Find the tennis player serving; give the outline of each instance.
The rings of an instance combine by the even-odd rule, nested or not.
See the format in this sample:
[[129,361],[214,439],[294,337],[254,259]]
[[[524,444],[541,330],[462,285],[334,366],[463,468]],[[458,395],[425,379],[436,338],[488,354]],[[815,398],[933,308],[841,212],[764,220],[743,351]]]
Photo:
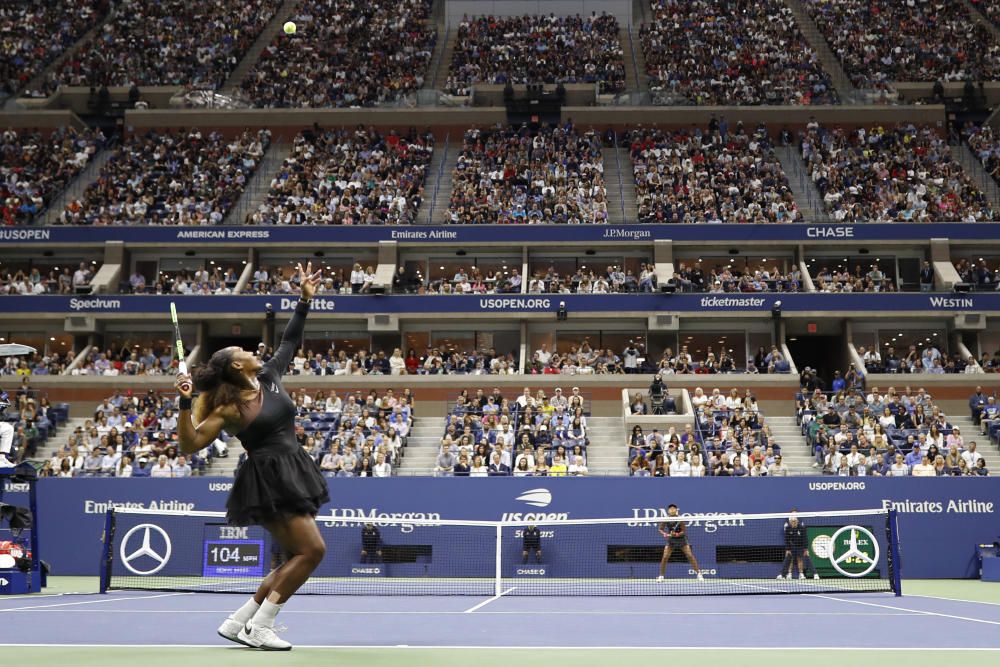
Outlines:
[[667,515],[672,519],[659,523],[659,530],[661,534],[667,541],[660,563],[659,575],[656,581],[664,581],[666,566],[674,549],[680,549],[696,573],[697,581],[703,581],[703,577],[696,559],[688,541],[685,522],[674,518],[679,516],[678,507],[674,504],[670,504],[667,509]]
[[[281,384],[281,377],[299,346],[311,300],[321,279],[321,271],[312,272],[312,264],[296,266],[302,294],[273,358],[264,365],[254,353],[232,346],[215,352],[206,364],[193,369],[193,375],[179,374],[175,383],[180,396],[179,441],[184,453],[196,452],[213,442],[223,429],[236,434],[249,456],[240,469],[227,502],[227,519],[232,525],[262,525],[289,556],[286,562],[268,574],[253,597],[224,621],[217,631],[224,638],[261,650],[290,650],[292,645],[276,636],[273,623],[282,606],[307,580],[324,557],[326,547],[314,519],[321,506],[329,500],[327,484],[314,460],[297,444],[294,435],[295,406]],[[193,389],[200,393],[192,408]]]

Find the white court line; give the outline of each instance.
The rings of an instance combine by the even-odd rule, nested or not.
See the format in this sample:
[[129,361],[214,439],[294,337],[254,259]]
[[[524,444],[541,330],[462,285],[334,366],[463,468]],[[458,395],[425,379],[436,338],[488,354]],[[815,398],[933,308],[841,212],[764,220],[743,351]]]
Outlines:
[[842,602],[895,610],[899,611],[914,612],[918,614],[973,622],[1000,626],[1000,621],[994,621],[969,617],[922,610],[905,608],[889,605],[846,599],[820,594],[814,594],[815,597]]
[[18,611],[28,611],[40,609],[47,609],[57,607],[94,604],[118,601],[126,601],[146,599],[164,598],[164,597],[193,595],[195,593],[179,592],[162,594],[145,596],[121,597],[112,597],[96,600],[60,603],[56,604],[30,606],[24,607],[6,608],[0,609],[0,613]]
[[982,604],[996,606],[1000,606],[1000,602],[994,602],[978,600],[973,600],[957,598],[937,596],[912,594],[904,594],[904,597],[910,597],[943,600],[967,603],[976,604]]
[[[924,616],[922,612],[902,613],[876,612],[805,612],[783,611],[727,612],[652,611],[648,612],[611,610],[603,611],[562,611],[551,610],[547,611],[482,611],[477,615],[511,615],[522,616],[545,615],[572,616],[578,615],[611,616],[776,616],[838,616],[893,617]],[[368,610],[360,611],[338,610],[296,610],[282,609],[281,614],[324,615],[466,615],[469,611],[376,611]],[[166,610],[104,609],[101,614],[123,613],[128,614],[229,614],[233,610]],[[37,609],[35,613],[92,613],[87,609]]]
[[[567,646],[448,645],[309,645],[295,644],[296,649],[402,650],[441,650],[538,651],[587,651],[591,650],[614,651],[690,651],[694,652],[717,651],[736,651],[743,652],[766,651],[818,651],[924,652],[929,651],[967,652],[999,652],[1000,647],[924,647],[902,646],[898,647],[834,646],[734,646],[730,645],[710,647],[700,646],[654,646],[646,647],[630,645],[616,646],[587,646],[583,645]],[[4,643],[0,642],[0,647],[11,648],[80,648],[125,649],[133,651],[137,649],[209,648],[232,650],[233,644],[102,644]]]
[[504,595],[513,591],[516,590],[516,587],[512,587],[494,596],[464,611],[463,613],[472,613],[490,603],[497,600]]

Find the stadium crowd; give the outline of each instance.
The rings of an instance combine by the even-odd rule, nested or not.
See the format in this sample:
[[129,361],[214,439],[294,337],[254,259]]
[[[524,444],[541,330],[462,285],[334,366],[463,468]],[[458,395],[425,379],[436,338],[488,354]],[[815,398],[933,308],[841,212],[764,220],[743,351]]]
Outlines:
[[962,131],[963,139],[967,142],[969,147],[980,161],[988,174],[1000,184],[1000,144],[995,137],[992,127],[988,125],[977,126],[968,124]]
[[68,126],[54,129],[51,134],[43,135],[40,131],[5,129],[0,136],[0,225],[30,224],[38,220],[47,207],[71,180],[83,170],[91,159],[105,145],[105,138],[100,130],[78,130]]
[[431,0],[303,0],[295,9],[293,19],[300,27],[294,36],[278,34],[240,85],[240,91],[258,107],[369,107],[398,101],[422,87],[437,36],[428,19]]
[[[478,350],[460,350],[435,346],[426,348],[422,355],[411,347],[404,355],[400,348],[396,348],[389,354],[382,350],[336,350],[332,348],[322,352],[299,350],[289,365],[288,374],[295,375],[396,375],[491,374],[505,375],[517,373],[518,360],[513,353],[502,353],[493,348]],[[272,351],[261,343],[260,353],[264,359],[269,358]]]
[[498,17],[490,16],[463,17],[457,28],[456,41],[445,90],[453,95],[468,95],[476,83],[498,84],[546,83],[551,84],[598,83],[601,93],[617,93],[625,88],[624,52],[619,36],[619,25],[615,16],[593,13],[587,17],[576,16],[534,15]]
[[57,268],[47,271],[44,276],[38,267],[8,266],[0,263],[0,295],[31,295],[88,293],[94,273],[94,266],[82,261],[76,270],[71,271],[70,266],[64,266],[61,270]]
[[[29,378],[21,372],[22,378],[21,383],[15,391],[7,392],[0,389],[0,419],[10,424],[13,429],[9,452],[5,455],[0,452],[0,464],[4,464],[8,461],[19,462],[36,458],[41,447],[55,432],[57,425],[68,419],[68,407],[57,407],[52,405],[44,392],[37,391],[30,386]],[[55,355],[36,356],[24,363],[39,367],[47,361],[51,364]],[[20,361],[17,366],[23,370]]]
[[[734,387],[726,394],[716,387],[707,393],[699,386],[690,396],[695,415],[694,423],[685,425],[681,432],[671,425],[664,434],[655,428],[646,434],[640,425],[635,425],[628,437],[629,471],[633,476],[676,477],[728,476],[735,477],[787,476],[790,470],[782,461],[781,448],[766,424],[755,397],[749,389],[742,394]],[[658,375],[650,389],[651,396],[666,390]],[[637,405],[644,399],[638,394],[634,400]]]
[[109,3],[102,0],[95,2],[82,2],[78,0],[57,0],[43,3],[21,2],[6,3],[0,11],[0,77],[1,93],[6,97],[22,91],[28,95],[37,95],[39,91],[23,90],[30,81],[50,63],[59,57],[106,14]]
[[713,118],[707,130],[700,129],[667,131],[655,128],[638,128],[627,134],[635,181],[639,221],[654,223],[774,223],[799,221],[803,217],[796,205],[786,176],[774,151],[765,125],[748,134],[741,121],[730,129],[726,118]]
[[886,344],[884,354],[873,346],[866,350],[863,346],[857,349],[868,373],[945,374],[963,373],[970,374],[979,372],[974,358],[965,359],[959,354],[942,352],[934,345],[920,346],[911,344],[903,354],[898,353],[894,345]]
[[886,273],[878,263],[873,263],[866,272],[859,264],[852,273],[846,266],[841,270],[830,270],[826,265],[815,271],[814,284],[817,291],[828,293],[855,292],[891,292],[898,291],[894,277]]
[[985,195],[975,185],[959,164],[952,159],[948,143],[930,127],[903,123],[894,128],[877,127],[850,129],[824,127],[811,120],[800,139],[801,154],[830,214],[837,222],[928,222],[951,221],[973,222],[1000,220],[1000,212],[993,209]]
[[793,263],[787,271],[783,270],[776,264],[769,268],[764,264],[753,266],[747,263],[742,267],[734,266],[733,262],[726,264],[718,264],[706,271],[700,260],[689,264],[685,261],[679,261],[672,279],[678,290],[692,292],[726,293],[733,292],[747,293],[758,292],[797,292],[803,290],[802,275],[797,266]]
[[137,267],[120,285],[121,293],[144,294],[233,294],[240,275],[233,267],[212,266],[211,269],[201,268],[190,271],[183,270],[175,273],[160,272],[155,276],[145,276]]
[[[447,295],[452,294],[486,294],[519,293],[522,282],[518,269],[513,267],[508,271],[482,271],[476,267],[471,267],[467,270],[460,267],[452,277],[443,276],[439,278],[430,277],[425,281],[421,274],[412,275],[401,265],[394,276],[392,284],[394,293],[425,294]],[[366,271],[364,276],[374,278],[374,274]]]
[[176,374],[177,370],[172,346],[165,347],[158,353],[151,347],[130,347],[126,345],[117,351],[111,349],[101,350],[93,348],[76,368],[70,371],[70,375],[123,376],[151,376]]
[[988,260],[982,258],[978,260],[962,259],[956,262],[954,266],[963,282],[971,285],[978,290],[1000,290],[1000,263],[994,268],[990,268]]
[[220,88],[281,4],[279,0],[215,0],[203,3],[191,3],[184,0],[163,0],[153,3],[136,0],[123,0],[117,3],[111,18],[102,27],[98,34],[68,59],[60,69],[45,79],[45,92],[53,92],[58,85],[83,86],[165,86],[178,85]]
[[526,126],[495,126],[489,129],[473,128],[465,132],[453,176],[453,189],[445,222],[469,224],[605,223],[608,216],[601,136],[592,130],[580,132],[570,121],[560,126],[547,125],[535,131]]
[[805,0],[804,5],[855,86],[859,88],[882,88],[896,81],[934,81],[995,80],[1000,74],[1000,46],[989,30],[974,20],[965,4],[932,0]]
[[952,425],[924,388],[898,390],[890,386],[883,394],[877,386],[869,390],[847,384],[829,393],[806,386],[797,399],[797,415],[816,460],[813,465],[827,475],[856,476],[985,476],[990,474],[974,440],[967,441],[959,428]]
[[60,216],[61,224],[119,225],[128,224],[204,225],[220,223],[239,198],[270,142],[270,130],[247,130],[232,139],[215,132],[204,134],[196,128],[162,133],[153,131],[131,137],[118,146],[96,181],[88,187],[81,198],[70,202]]
[[59,375],[69,366],[76,355],[73,350],[62,353],[57,351],[47,352],[38,352],[32,355],[20,356],[9,356],[0,358],[0,375],[32,376],[37,375]]
[[433,472],[436,476],[476,477],[501,476],[587,476],[587,422],[588,404],[577,386],[566,395],[561,388],[554,389],[551,396],[539,389],[534,395],[527,386],[515,400],[505,397],[498,387],[488,394],[480,389],[474,395],[463,389],[445,419],[440,450]]
[[571,293],[586,294],[629,293],[654,292],[658,283],[654,264],[642,262],[637,276],[631,269],[625,269],[618,265],[608,265],[604,271],[580,268],[570,275],[561,275],[551,265],[546,271],[536,271],[528,282],[527,292],[532,294],[549,293],[567,294]]
[[405,224],[413,222],[424,195],[424,185],[434,148],[434,136],[428,131],[422,134],[411,127],[404,135],[394,130],[386,134],[358,125],[353,131],[348,129],[301,132],[296,138],[290,155],[272,179],[269,193],[258,209],[246,216],[246,224]]
[[782,105],[836,104],[839,100],[828,73],[823,70],[818,57],[798,29],[791,10],[779,0],[729,2],[725,0],[652,0],[653,21],[640,29],[641,45],[652,90],[670,93],[689,103],[700,105]]

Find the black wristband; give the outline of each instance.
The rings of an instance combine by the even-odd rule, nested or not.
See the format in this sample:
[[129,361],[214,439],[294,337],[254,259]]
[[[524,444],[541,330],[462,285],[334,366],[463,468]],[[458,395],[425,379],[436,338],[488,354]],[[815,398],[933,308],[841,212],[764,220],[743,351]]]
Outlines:
[[193,400],[191,397],[187,397],[181,396],[179,399],[179,410],[189,410],[192,408]]
[[311,299],[306,300],[300,298],[297,304],[296,309],[304,313],[310,307],[311,303]]

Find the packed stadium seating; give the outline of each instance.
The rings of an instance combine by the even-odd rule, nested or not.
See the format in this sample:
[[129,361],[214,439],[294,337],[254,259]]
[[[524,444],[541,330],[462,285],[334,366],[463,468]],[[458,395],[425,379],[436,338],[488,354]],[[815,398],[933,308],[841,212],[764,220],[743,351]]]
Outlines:
[[344,129],[301,133],[296,137],[291,153],[272,180],[269,194],[257,211],[248,214],[246,222],[250,224],[403,224],[413,222],[423,196],[423,189],[434,148],[434,137],[428,133],[422,135],[411,129],[404,134],[393,131],[384,134],[373,129],[359,126],[353,130]]
[[728,2],[723,0],[699,0],[691,2],[679,2],[672,0],[652,0],[654,20],[641,28],[642,48],[652,90],[671,94],[679,102],[702,105],[821,104],[837,104],[838,98],[829,74],[823,70],[817,55],[803,37],[789,8],[778,0]]
[[987,125],[963,128],[963,135],[969,147],[979,159],[985,170],[995,181],[1000,182],[1000,144],[995,137],[992,127]]
[[653,128],[635,129],[626,137],[632,160],[640,222],[692,223],[701,222],[791,222],[803,219],[790,190],[788,180],[776,155],[765,127],[748,133],[741,123],[730,129],[724,120],[704,129],[667,131]]
[[549,395],[542,391],[533,394],[527,389],[513,401],[496,390],[488,395],[480,389],[473,397],[467,390],[461,393],[446,416],[434,473],[439,476],[495,477],[500,476],[582,476],[588,475],[587,458],[587,416],[590,409],[577,387],[566,397],[559,388]]
[[683,291],[706,292],[738,292],[742,293],[775,291],[780,292],[796,292],[803,289],[801,273],[795,265],[791,265],[788,270],[783,270],[777,265],[768,266],[764,265],[752,266],[748,264],[736,267],[734,259],[727,264],[719,264],[706,270],[699,260],[690,264],[682,261],[677,264],[673,279],[678,288]]
[[924,388],[913,390],[908,386],[901,392],[890,386],[883,394],[876,386],[867,391],[851,389],[828,394],[818,390],[798,394],[798,415],[808,442],[815,452],[817,466],[824,474],[855,476],[875,475],[886,476],[972,476],[985,475],[985,462],[973,442],[951,423]]
[[204,134],[196,128],[161,133],[153,131],[133,136],[114,149],[114,154],[103,168],[97,181],[89,186],[80,200],[71,202],[60,216],[60,223],[94,225],[151,223],[179,225],[220,224],[244,189],[270,142],[270,130],[248,130],[233,138],[227,138],[216,132]]
[[248,2],[225,0],[194,4],[180,0],[165,0],[155,3],[125,0],[117,5],[109,21],[103,25],[99,33],[45,80],[46,92],[53,92],[58,85],[83,86],[145,86],[190,85],[217,88],[223,84],[281,4],[278,0],[252,0]]
[[965,4],[924,0],[913,0],[905,3],[892,0],[804,0],[804,5],[857,88],[878,88],[897,81],[954,81],[996,79],[1000,71],[1000,45],[988,30],[973,20]]
[[240,85],[240,90],[258,107],[367,107],[385,103],[394,103],[422,86],[437,35],[427,19],[431,2],[427,0],[374,0],[358,4],[349,0],[303,0],[293,12],[297,22],[303,26],[292,38],[280,34],[265,50],[253,69]]
[[77,130],[71,127],[62,127],[46,135],[36,131],[5,129],[0,140],[0,154],[2,158],[0,190],[0,225],[29,224],[36,221],[60,190],[82,171],[105,142],[105,138],[99,130]]
[[812,123],[800,139],[801,152],[813,180],[823,197],[827,209],[835,220],[845,222],[924,222],[954,220],[973,222],[998,220],[1000,216],[958,163],[953,161],[947,142],[931,127],[902,124],[894,128],[878,127],[856,129],[828,128]]
[[457,40],[445,90],[454,95],[468,95],[472,86],[478,83],[500,84],[513,83],[598,83],[601,92],[616,93],[624,89],[625,79],[624,51],[619,38],[619,24],[613,16],[595,13],[586,17],[577,16],[533,15],[502,17],[486,16],[464,17],[457,27]]
[[604,181],[601,136],[591,131],[581,133],[571,122],[559,127],[545,126],[532,131],[528,126],[516,127],[474,128],[465,132],[453,177],[453,188],[449,210],[445,214],[445,222],[471,224],[603,223],[607,221],[607,193]]
[[103,17],[107,10],[107,4],[103,2],[82,2],[78,0],[58,0],[53,2],[35,3],[7,2],[0,14],[0,76],[3,97],[20,92],[30,95],[42,94],[40,90],[24,90],[25,86],[50,63],[59,57]]

